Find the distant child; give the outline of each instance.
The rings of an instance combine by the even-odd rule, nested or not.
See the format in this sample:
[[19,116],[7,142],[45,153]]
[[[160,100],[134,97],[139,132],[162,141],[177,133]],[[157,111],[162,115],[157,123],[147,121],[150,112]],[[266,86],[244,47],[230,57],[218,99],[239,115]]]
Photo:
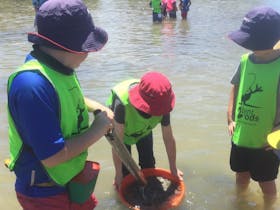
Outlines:
[[167,5],[166,0],[161,0],[161,10],[163,18],[166,18],[167,17],[167,13],[166,9]]
[[152,12],[153,16],[153,22],[162,22],[162,15],[161,4],[161,0],[151,0],[150,4],[152,8],[153,14]]
[[32,0],[32,3],[35,10],[35,12],[37,12],[39,8],[43,3],[47,1],[48,0]]
[[280,124],[280,88],[279,84],[280,80],[280,50],[273,50],[274,46],[280,38],[280,14],[268,7],[257,7],[247,13],[243,20],[240,29],[229,34],[230,39],[239,45],[253,52],[252,53],[244,54],[241,58],[240,64],[238,69],[231,81],[232,85],[227,115],[228,121],[228,129],[229,133],[232,137],[232,144],[230,158],[230,164],[231,168],[236,174],[236,183],[239,190],[243,190],[247,189],[251,178],[258,183],[264,195],[265,201],[271,201],[275,200],[277,196],[277,192],[275,180],[278,174],[279,160],[273,150],[267,147],[267,135]]
[[41,5],[47,1],[48,0],[32,0],[32,4],[34,8],[35,13],[34,26],[37,31],[36,16],[36,15]]
[[187,15],[189,10],[189,8],[191,4],[191,0],[180,0],[179,6],[180,12],[181,10],[181,15],[182,19],[187,19]]
[[176,15],[177,7],[176,0],[162,0],[162,4],[161,2],[163,10],[162,12],[164,17],[167,17],[165,16],[169,15],[169,18],[174,19],[176,19]]

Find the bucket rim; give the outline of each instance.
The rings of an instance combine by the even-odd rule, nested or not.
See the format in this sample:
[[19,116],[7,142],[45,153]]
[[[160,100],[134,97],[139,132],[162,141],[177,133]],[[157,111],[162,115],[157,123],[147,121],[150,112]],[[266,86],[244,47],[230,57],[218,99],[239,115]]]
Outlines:
[[[186,188],[183,180],[179,180],[178,178],[173,175],[172,175],[170,171],[162,168],[147,168],[141,170],[145,178],[152,176],[159,176],[169,180],[174,183],[178,184],[178,191],[179,193],[174,194],[171,199],[163,203],[162,208],[164,209],[168,209],[176,207],[181,203],[185,195],[185,190]],[[128,201],[126,201],[124,194],[124,189],[131,184],[137,180],[130,174],[129,174],[123,178],[120,188],[118,192],[121,202],[130,209],[136,209],[135,207],[131,205]]]

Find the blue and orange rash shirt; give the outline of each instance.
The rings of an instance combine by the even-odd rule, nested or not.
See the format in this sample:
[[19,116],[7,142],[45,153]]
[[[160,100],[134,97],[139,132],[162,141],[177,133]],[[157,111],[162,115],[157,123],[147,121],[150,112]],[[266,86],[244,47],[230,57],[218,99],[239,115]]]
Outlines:
[[[42,183],[51,181],[42,165],[40,161],[48,158],[60,151],[64,146],[64,139],[60,128],[59,111],[59,104],[58,97],[50,82],[39,73],[32,71],[25,71],[16,76],[11,86],[8,97],[10,113],[13,117],[16,126],[24,142],[23,150],[14,169],[17,178],[16,179],[15,187],[16,191],[25,195],[33,197],[42,197],[55,195],[67,190],[63,187],[56,186],[52,187],[42,187],[30,186],[31,180],[31,175],[32,171],[35,171],[35,183]],[[53,58],[47,55],[41,51],[35,46],[29,58],[33,58],[50,66],[60,72],[66,74],[72,74],[73,70],[66,67]]]

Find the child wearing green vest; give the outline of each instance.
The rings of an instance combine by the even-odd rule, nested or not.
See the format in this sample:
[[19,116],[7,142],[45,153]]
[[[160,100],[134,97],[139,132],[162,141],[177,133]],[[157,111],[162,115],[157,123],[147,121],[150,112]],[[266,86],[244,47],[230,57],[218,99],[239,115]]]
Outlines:
[[244,18],[240,29],[229,34],[230,39],[239,45],[253,52],[242,56],[238,69],[231,81],[232,85],[228,107],[227,117],[228,121],[228,131],[232,138],[232,144],[230,156],[230,164],[231,168],[236,174],[236,183],[239,191],[243,191],[247,189],[251,179],[258,182],[261,189],[264,195],[264,205],[270,205],[276,200],[277,192],[275,181],[278,174],[279,160],[274,152],[267,142],[267,135],[273,131],[279,129],[280,121],[280,51],[272,49],[280,38],[280,14],[271,8],[267,7],[257,7],[248,12]]
[[[113,114],[110,109],[95,101],[85,98],[75,71],[86,58],[89,52],[99,51],[106,43],[108,39],[107,33],[102,29],[95,26],[87,8],[81,0],[48,0],[37,10],[37,32],[28,33],[28,40],[33,44],[32,59],[28,60],[9,77],[7,90],[8,98],[8,110],[10,159],[6,163],[7,167],[16,174],[15,187],[17,198],[23,209],[34,210],[93,210],[97,204],[97,200],[92,192],[95,184],[97,173],[93,175],[93,169],[87,160],[88,148],[103,137],[112,128]],[[75,197],[71,196],[72,189],[80,186],[81,180],[91,184],[92,188],[84,187],[79,187],[81,193]],[[97,109],[102,111],[94,117],[94,121],[90,122],[89,114]],[[92,180],[86,181],[91,176]]]
[[162,13],[161,0],[152,0],[150,1],[150,5],[152,8],[152,14],[153,22],[160,22],[158,23],[162,22],[163,18]]
[[[164,75],[158,72],[149,72],[142,76],[141,80],[132,79],[124,81],[118,84],[112,89],[112,93],[108,99],[107,104],[114,112],[114,130],[119,139],[123,140],[126,147],[131,153],[131,146],[136,144],[139,160],[139,164],[141,168],[155,168],[155,160],[153,150],[153,137],[152,130],[159,124],[161,124],[163,139],[169,162],[170,172],[181,180],[183,179],[183,173],[176,167],[176,143],[173,134],[170,121],[170,113],[174,107],[175,101],[175,96],[169,81]],[[115,178],[114,182],[116,189],[118,189],[123,178],[123,177],[129,173],[113,149],[113,160],[115,168]]]

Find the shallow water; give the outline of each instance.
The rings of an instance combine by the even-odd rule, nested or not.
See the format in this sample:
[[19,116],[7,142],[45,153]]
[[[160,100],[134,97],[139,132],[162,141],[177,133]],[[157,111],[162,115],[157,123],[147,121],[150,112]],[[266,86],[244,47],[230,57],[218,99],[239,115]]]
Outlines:
[[[153,24],[148,1],[133,0],[103,1],[99,0],[93,1],[87,0],[86,3],[91,11],[96,25],[106,29],[109,35],[109,41],[102,51],[90,54],[87,60],[77,71],[84,91],[87,96],[104,103],[112,86],[118,82],[130,77],[139,77],[145,72],[151,70],[157,70],[167,75],[172,82],[176,96],[176,106],[172,114],[172,124],[177,142],[177,165],[184,173],[186,188],[186,196],[178,209],[205,210],[232,210],[263,209],[262,196],[257,184],[251,183],[248,193],[238,197],[235,192],[235,176],[229,169],[228,160],[230,145],[230,139],[227,133],[226,112],[230,85],[229,81],[239,62],[240,55],[246,51],[229,41],[226,36],[229,32],[238,28],[245,13],[254,6],[266,4],[280,11],[280,0],[257,0],[243,1],[229,0],[193,0],[190,12],[187,21],[182,21],[178,12],[178,19],[174,21],[165,21],[161,24]],[[0,53],[1,59],[0,68],[1,72],[0,81],[0,160],[3,161],[8,156],[6,102],[6,83],[8,75],[18,66],[22,63],[26,54],[31,48],[31,44],[26,42],[26,32],[33,30],[34,13],[31,5],[30,0],[0,0]],[[120,202],[113,188],[112,183],[114,172],[111,156],[111,146],[104,138],[91,148],[89,158],[101,163],[101,169],[96,186],[95,192],[99,200],[98,210],[121,210],[125,208]],[[20,209],[14,194],[14,175],[3,167],[0,171],[0,208],[11,210]],[[168,168],[166,153],[160,151],[164,150],[159,127],[155,133],[155,154],[158,167]],[[280,209],[280,204],[278,200],[274,209]],[[279,178],[276,185],[280,188]]]

